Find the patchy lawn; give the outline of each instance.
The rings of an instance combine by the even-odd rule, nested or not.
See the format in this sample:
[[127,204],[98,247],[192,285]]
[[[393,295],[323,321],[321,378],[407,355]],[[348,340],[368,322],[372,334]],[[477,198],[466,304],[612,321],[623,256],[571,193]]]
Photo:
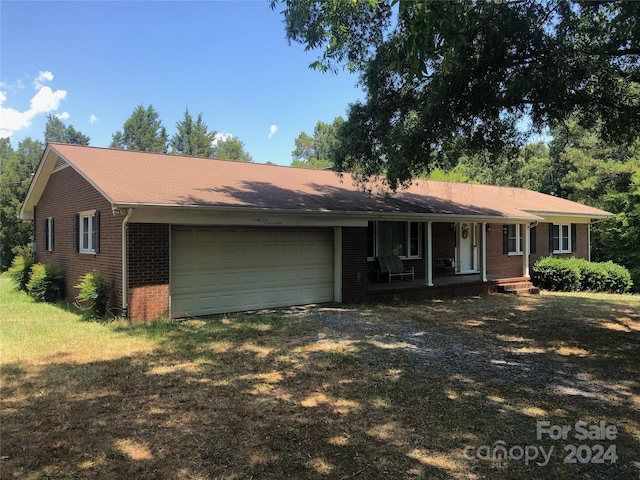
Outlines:
[[[0,278],[0,323],[2,399],[1,478],[298,479],[482,479],[639,479],[640,471],[640,297],[575,294],[546,294],[528,297],[496,296],[395,305],[304,308],[258,314],[218,316],[210,319],[142,324],[82,322],[76,315],[58,307],[34,304],[24,295],[11,292],[6,278]],[[566,439],[549,437],[565,427]]]

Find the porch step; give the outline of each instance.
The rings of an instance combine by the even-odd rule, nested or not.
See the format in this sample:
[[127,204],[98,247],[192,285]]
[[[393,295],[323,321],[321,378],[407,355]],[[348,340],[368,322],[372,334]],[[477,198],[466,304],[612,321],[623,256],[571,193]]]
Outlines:
[[513,281],[515,282],[503,283],[497,285],[497,292],[502,293],[518,295],[529,294],[540,294],[540,289],[536,287],[529,281]]

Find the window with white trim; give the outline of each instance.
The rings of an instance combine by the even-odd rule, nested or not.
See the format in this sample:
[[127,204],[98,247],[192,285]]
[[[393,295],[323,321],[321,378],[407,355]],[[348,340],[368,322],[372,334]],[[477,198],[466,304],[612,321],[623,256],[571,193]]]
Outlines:
[[508,248],[508,254],[522,254],[523,250],[523,224],[510,224],[507,226]]
[[99,233],[99,217],[96,211],[90,211],[88,212],[81,212],[79,215],[79,225],[80,253],[88,253],[92,254],[97,253]]
[[370,260],[381,255],[397,255],[403,258],[421,258],[422,252],[422,233],[419,222],[395,221],[372,221],[368,223],[367,238],[367,255]]
[[54,221],[53,217],[49,217],[44,220],[44,247],[46,251],[54,251]]
[[571,253],[571,247],[572,243],[571,238],[571,224],[553,224],[552,231],[552,239],[553,253]]

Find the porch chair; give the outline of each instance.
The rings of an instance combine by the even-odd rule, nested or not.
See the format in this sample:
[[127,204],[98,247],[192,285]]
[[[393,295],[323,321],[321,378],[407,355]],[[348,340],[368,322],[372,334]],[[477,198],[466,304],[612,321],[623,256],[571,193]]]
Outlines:
[[398,255],[385,255],[377,257],[380,270],[379,271],[381,275],[388,275],[388,282],[391,283],[393,277],[399,276],[401,280],[409,276],[413,282],[415,275],[414,266],[405,268],[402,261]]

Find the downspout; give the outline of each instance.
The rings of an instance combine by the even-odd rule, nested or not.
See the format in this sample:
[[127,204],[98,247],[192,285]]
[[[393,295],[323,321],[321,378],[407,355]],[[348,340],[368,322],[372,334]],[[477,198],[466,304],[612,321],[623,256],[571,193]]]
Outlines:
[[122,225],[122,318],[128,318],[128,296],[127,294],[128,290],[127,253],[127,225],[133,213],[133,208],[127,208],[127,214],[123,220]]

